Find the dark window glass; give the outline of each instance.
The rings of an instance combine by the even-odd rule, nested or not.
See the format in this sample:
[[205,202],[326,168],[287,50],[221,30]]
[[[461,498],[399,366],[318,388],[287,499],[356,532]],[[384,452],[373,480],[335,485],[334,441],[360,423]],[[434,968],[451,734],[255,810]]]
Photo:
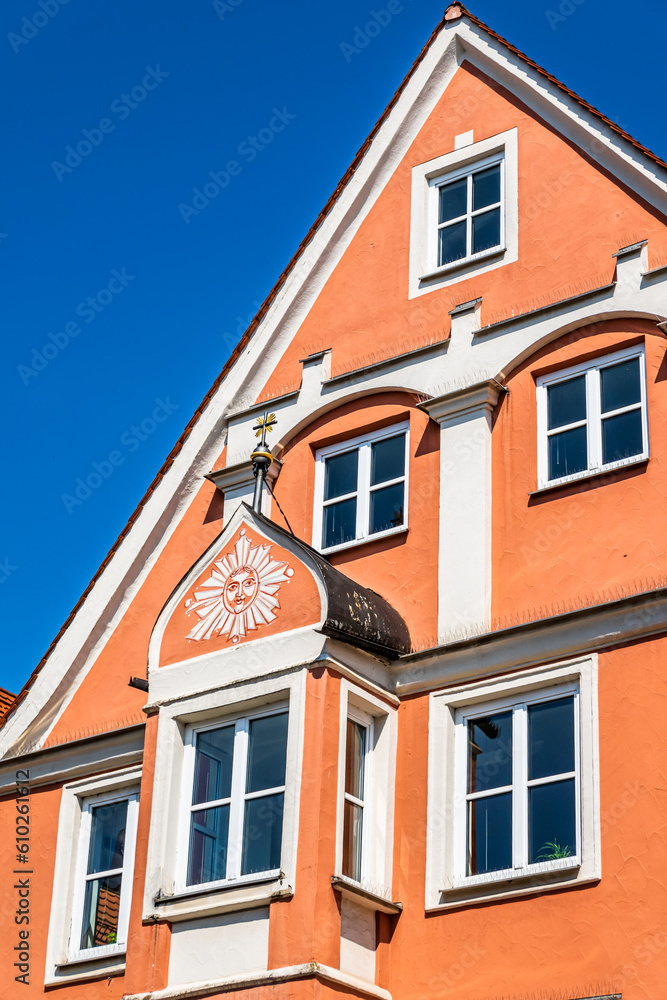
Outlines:
[[252,720],[249,727],[249,752],[247,773],[246,792],[253,792],[265,789],[283,786],[285,782],[286,752],[288,717],[287,713],[274,715]]
[[468,803],[468,874],[472,875],[512,868],[512,792],[476,799]]
[[114,875],[90,880],[86,883],[84,905],[83,923],[81,941],[81,949],[91,948],[117,943],[117,939],[121,886],[121,875]]
[[601,389],[601,406],[603,414],[608,412],[640,402],[641,397],[640,382],[640,372],[639,357],[600,369]]
[[547,387],[548,429],[550,430],[586,419],[586,397],[585,374]]
[[355,497],[327,506],[323,508],[323,535],[322,544],[323,548],[344,543],[356,538],[356,518],[357,502]]
[[352,795],[356,798],[363,800],[364,794],[364,761],[366,737],[366,728],[360,724],[348,719],[347,723],[346,744],[345,779],[345,792]]
[[361,878],[363,811],[362,807],[345,799],[344,808],[343,854],[342,873],[358,882]]
[[604,419],[602,425],[603,463],[608,463],[641,454],[643,450],[642,417],[640,408]]
[[472,182],[473,184],[473,211],[483,208],[489,205],[495,204],[500,201],[500,165],[496,165],[487,169],[473,174]]
[[573,771],[575,766],[574,741],[574,698],[569,697],[528,707],[528,779],[530,780]]
[[552,480],[586,470],[588,466],[587,445],[587,434],[586,425],[549,436],[548,441],[549,463],[549,479]]
[[187,885],[194,885],[226,878],[229,819],[229,804],[193,812],[191,822],[191,832]]
[[529,789],[529,863],[549,861],[574,855],[576,850],[575,780],[569,779],[564,781],[535,786]]
[[512,784],[512,712],[504,712],[468,721],[468,792],[477,792]]
[[403,476],[405,471],[405,434],[399,435],[376,442],[372,444],[371,463],[371,486]]
[[122,868],[123,861],[126,821],[128,804],[127,800],[119,802],[92,808],[91,827],[87,874],[109,871]]
[[397,527],[404,523],[404,483],[400,482],[391,486],[374,490],[370,495],[370,526],[369,530],[371,534]]
[[498,208],[490,211],[473,217],[472,222],[472,254],[479,253],[500,245],[500,209]]
[[464,177],[449,184],[444,185],[439,188],[439,223],[443,223],[467,214],[467,178]]
[[247,874],[278,869],[280,865],[284,793],[277,794],[246,800],[245,807],[244,830],[242,860],[242,874]]
[[325,460],[324,501],[340,496],[355,492],[357,488],[358,454],[358,449],[333,456]]
[[441,266],[461,259],[467,257],[467,223],[464,219],[463,221],[439,230],[439,249],[438,264]]
[[197,734],[197,747],[192,804],[204,803],[229,797],[231,790],[231,781],[234,737],[234,725]]

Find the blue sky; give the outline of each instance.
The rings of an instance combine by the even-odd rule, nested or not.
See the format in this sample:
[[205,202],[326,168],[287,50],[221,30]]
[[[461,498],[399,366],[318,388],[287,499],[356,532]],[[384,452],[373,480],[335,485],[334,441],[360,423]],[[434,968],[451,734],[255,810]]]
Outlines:
[[[0,61],[5,143],[1,166],[0,257],[5,361],[1,373],[4,413],[2,514],[0,538],[0,685],[18,692],[100,564],[198,404],[442,15],[443,0],[405,0],[363,50],[351,51],[356,29],[387,8],[383,0],[340,0],[335,5],[257,0],[68,0],[5,0],[0,16]],[[470,10],[665,159],[663,56],[667,9],[659,0],[649,0],[631,17],[626,0],[515,1],[510,5],[474,0]],[[209,182],[211,171],[226,185],[216,198],[192,211],[194,191]],[[86,496],[77,483],[97,471],[100,484]],[[222,176],[230,159],[239,165]]]

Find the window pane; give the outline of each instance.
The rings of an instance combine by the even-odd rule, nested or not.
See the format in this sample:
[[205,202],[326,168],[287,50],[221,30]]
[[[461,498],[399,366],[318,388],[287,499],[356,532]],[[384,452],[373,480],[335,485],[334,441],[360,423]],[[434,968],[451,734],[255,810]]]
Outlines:
[[371,486],[404,476],[405,470],[405,434],[402,434],[373,443],[371,451]]
[[334,456],[325,460],[324,501],[340,496],[355,492],[357,487],[358,451],[356,449]]
[[552,860],[571,856],[576,853],[575,779],[529,788],[529,863]]
[[585,375],[581,375],[569,380],[552,385],[547,388],[548,422],[548,429],[550,430],[586,419],[586,398]]
[[280,868],[284,792],[246,801],[245,806],[242,870],[242,874],[267,871]]
[[602,421],[603,459],[604,464],[641,454],[643,450],[642,418],[640,408],[632,411],[607,418]]
[[204,803],[229,797],[231,790],[231,781],[234,735],[234,725],[204,732],[198,734],[196,744],[196,760],[192,804]]
[[87,874],[113,870],[122,868],[123,861],[126,821],[128,804],[126,800],[116,803],[95,807],[91,810],[92,814],[88,861]]
[[189,861],[187,884],[194,885],[226,878],[229,817],[229,805],[194,812],[192,816]]
[[528,779],[530,780],[573,771],[575,767],[574,726],[574,699],[569,697],[528,707]]
[[473,217],[472,222],[472,253],[475,254],[500,245],[500,209],[498,208],[489,212]]
[[467,214],[467,176],[449,184],[444,185],[439,188],[439,223],[443,223]]
[[84,903],[84,911],[80,949],[85,949],[117,943],[117,939],[121,886],[121,875],[117,875],[98,879],[92,879],[86,883]]
[[500,795],[483,798],[469,802],[468,823],[468,874],[472,875],[512,868],[512,793],[508,792]]
[[280,714],[252,720],[250,724],[249,741],[249,752],[246,791],[253,792],[268,788],[279,787],[285,785],[285,773],[288,715],[286,712]]
[[403,482],[373,491],[370,495],[370,522],[369,533],[371,534],[397,527],[404,523],[404,492],[405,484]]
[[505,712],[468,721],[468,792],[476,792],[512,784],[512,712]]
[[473,175],[473,211],[483,208],[489,205],[495,204],[500,201],[500,166],[499,164],[479,172]]
[[548,438],[549,462],[549,479],[551,480],[586,470],[588,466],[587,445],[587,431],[585,425],[571,430],[555,434]]
[[361,881],[361,861],[363,808],[347,800],[344,804],[343,856],[342,871],[344,875],[357,881]]
[[601,388],[601,408],[604,413],[640,402],[641,397],[640,384],[640,373],[639,358],[635,358],[600,370]]
[[359,799],[364,799],[364,757],[366,746],[366,728],[360,724],[348,719],[347,726],[345,769],[345,791]]
[[355,497],[347,500],[332,504],[323,509],[323,535],[322,544],[323,548],[344,543],[356,538],[356,518],[357,502]]
[[438,262],[439,266],[467,257],[467,248],[466,243],[467,235],[467,223],[465,220],[450,226],[439,230],[439,249]]

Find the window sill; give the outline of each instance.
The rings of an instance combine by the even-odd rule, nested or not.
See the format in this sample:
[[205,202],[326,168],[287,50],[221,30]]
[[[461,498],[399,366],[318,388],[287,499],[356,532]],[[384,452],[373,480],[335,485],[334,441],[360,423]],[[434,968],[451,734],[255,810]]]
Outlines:
[[407,534],[409,529],[407,524],[396,528],[389,529],[385,531],[367,535],[362,538],[358,538],[335,546],[331,546],[327,548],[322,548],[318,550],[322,555],[326,556],[380,540],[402,534]]
[[440,901],[438,905],[427,909],[432,912],[449,908],[481,903],[539,892],[559,889],[600,882],[599,874],[594,874],[579,861],[532,873],[510,876],[503,874],[499,876],[481,877],[476,883],[458,884],[440,890]]
[[420,276],[418,280],[420,284],[434,282],[443,277],[447,277],[471,267],[482,261],[486,262],[490,259],[500,257],[506,253],[507,246],[499,246],[461,260],[458,260],[434,269]]
[[331,881],[333,889],[340,892],[344,896],[366,908],[392,915],[398,915],[402,912],[403,904],[399,902],[392,902],[388,896],[378,894],[366,888],[362,884],[344,876],[332,876]]
[[126,951],[124,946],[122,950],[112,955],[99,956],[95,958],[69,958],[62,962],[57,963],[51,974],[46,977],[44,986],[56,986],[84,980],[123,975],[126,967]]
[[191,919],[195,917],[213,915],[257,907],[274,901],[291,899],[294,894],[293,888],[287,884],[284,877],[279,876],[248,882],[238,882],[228,886],[216,887],[207,886],[197,890],[179,893],[169,896],[159,896],[154,899],[154,908],[148,919],[174,922]]
[[610,464],[598,469],[588,470],[545,483],[527,495],[531,496],[538,496],[556,489],[587,480],[605,477],[629,467],[647,463],[649,458],[649,454],[642,454]]

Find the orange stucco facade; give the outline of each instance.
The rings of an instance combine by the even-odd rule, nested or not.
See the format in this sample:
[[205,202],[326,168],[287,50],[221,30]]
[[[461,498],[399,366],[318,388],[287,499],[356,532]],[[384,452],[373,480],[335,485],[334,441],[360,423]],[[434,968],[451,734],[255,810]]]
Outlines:
[[[295,1000],[533,997],[656,1000],[664,996],[667,896],[666,738],[667,572],[663,527],[667,481],[666,387],[667,171],[627,138],[620,154],[585,122],[589,114],[548,77],[520,80],[521,56],[454,4],[423,58],[356,169],[378,182],[339,194],[340,230],[315,230],[300,265],[307,294],[289,286],[291,325],[268,311],[254,332],[267,360],[241,349],[75,617],[0,726],[0,821],[3,870],[15,874],[0,893],[0,996],[79,1000],[175,1000],[188,997]],[[409,284],[419,233],[414,206],[416,187],[474,175],[489,150],[517,182],[516,205],[508,185],[499,211],[516,214],[518,241],[513,258],[509,239]],[[533,790],[572,787],[572,844],[530,857],[524,842],[541,818]],[[571,761],[531,777],[531,720],[546,706],[571,715]],[[569,370],[587,385],[585,414],[540,424],[540,402]],[[253,510],[253,421],[275,409],[269,495]],[[105,870],[121,914],[100,945],[82,944],[96,886]],[[588,464],[560,472],[539,465],[562,427],[586,428]],[[596,465],[592,458],[608,412],[621,410],[636,437]],[[511,799],[511,820],[487,812],[486,867],[476,859],[474,810],[495,790]],[[600,401],[600,380],[613,363],[634,380],[616,409]],[[470,783],[476,753],[491,755],[482,790]],[[514,721],[510,747],[487,746],[508,714]],[[556,127],[559,100],[579,110],[579,122]],[[262,749],[256,732],[278,720],[287,728]],[[542,738],[540,754],[566,744],[561,728]],[[126,811],[125,825],[98,834],[98,821],[115,822],[112,806]],[[516,163],[510,146],[488,147],[500,133],[516,137]],[[492,860],[505,835],[511,842],[509,863]]]

